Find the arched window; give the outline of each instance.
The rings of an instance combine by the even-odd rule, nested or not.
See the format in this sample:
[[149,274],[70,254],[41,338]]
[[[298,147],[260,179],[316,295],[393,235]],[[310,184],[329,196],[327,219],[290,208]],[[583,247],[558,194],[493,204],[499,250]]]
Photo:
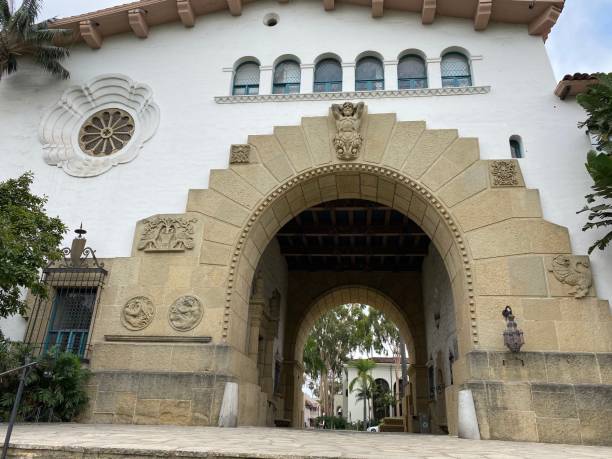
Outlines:
[[248,61],[239,65],[235,72],[234,78],[233,91],[233,95],[251,95],[258,94],[259,92],[260,71],[258,62]]
[[514,158],[523,158],[523,148],[522,141],[521,137],[517,135],[514,135],[510,137],[509,141],[511,153],[511,157]]
[[342,91],[342,69],[340,63],[336,60],[331,58],[322,60],[315,67],[313,92],[338,92]]
[[286,60],[277,64],[274,72],[273,89],[273,94],[282,94],[299,93],[300,91],[301,70],[298,62],[291,60]]
[[399,60],[398,67],[398,89],[411,89],[428,88],[426,67],[425,63],[421,57],[416,55],[406,55]]
[[359,91],[380,90],[384,90],[384,71],[382,62],[378,58],[372,57],[366,57],[358,61],[356,68],[356,74],[355,89]]
[[444,55],[441,61],[442,87],[453,87],[472,86],[472,81],[470,67],[468,60],[462,53],[452,52]]

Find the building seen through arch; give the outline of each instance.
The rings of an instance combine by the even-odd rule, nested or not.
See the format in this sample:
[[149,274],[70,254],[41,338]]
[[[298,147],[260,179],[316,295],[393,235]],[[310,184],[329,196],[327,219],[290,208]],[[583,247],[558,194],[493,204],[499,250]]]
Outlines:
[[[361,303],[378,309],[396,324],[408,347],[408,392],[402,411],[407,431],[458,434],[459,395],[471,390],[481,439],[610,444],[612,369],[611,260],[607,252],[586,253],[597,235],[582,229],[585,217],[577,214],[591,185],[581,154],[591,148],[588,137],[575,126],[587,117],[574,98],[598,77],[568,76],[555,88],[543,42],[561,13],[563,1],[407,1],[364,4],[324,2],[216,2],[159,0],[130,3],[49,23],[74,32],[70,56],[62,62],[72,75],[67,83],[40,72],[35,63],[20,58],[18,71],[0,82],[0,117],[3,129],[1,181],[34,171],[34,192],[49,195],[47,211],[73,229],[84,223],[91,254],[77,237],[69,257],[42,270],[50,298],[28,298],[28,314],[0,320],[1,331],[42,351],[56,345],[80,356],[91,368],[90,403],[79,419],[92,423],[303,427],[303,350],[310,329],[320,316],[340,304]],[[520,348],[504,341],[509,306],[525,341]],[[220,417],[222,406],[237,408]]]

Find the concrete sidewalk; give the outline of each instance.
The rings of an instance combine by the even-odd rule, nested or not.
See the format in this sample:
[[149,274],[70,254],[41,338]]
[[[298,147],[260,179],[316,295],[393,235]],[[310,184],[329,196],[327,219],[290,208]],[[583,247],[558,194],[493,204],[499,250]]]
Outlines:
[[[444,458],[467,459],[503,459],[518,458],[551,459],[612,458],[612,448],[571,445],[560,445],[514,442],[461,440],[454,437],[412,434],[395,434],[243,427],[232,429],[204,427],[73,424],[20,424],[15,427],[11,443],[14,447],[9,457],[46,458],[102,458],[106,459],[125,458],[197,457],[222,458],[285,458],[289,459],[314,458],[415,458],[440,459]],[[0,426],[0,436],[4,439],[6,424]]]

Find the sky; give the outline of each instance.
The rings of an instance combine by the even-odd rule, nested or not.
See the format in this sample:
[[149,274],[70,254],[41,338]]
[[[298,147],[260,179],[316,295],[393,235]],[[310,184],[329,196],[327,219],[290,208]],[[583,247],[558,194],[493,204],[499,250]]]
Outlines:
[[[560,79],[566,74],[604,72],[612,72],[612,0],[566,0],[565,9],[549,38],[546,44],[556,78]],[[131,0],[45,0],[41,18],[64,17],[92,11],[128,2]],[[15,0],[15,5],[21,2]]]

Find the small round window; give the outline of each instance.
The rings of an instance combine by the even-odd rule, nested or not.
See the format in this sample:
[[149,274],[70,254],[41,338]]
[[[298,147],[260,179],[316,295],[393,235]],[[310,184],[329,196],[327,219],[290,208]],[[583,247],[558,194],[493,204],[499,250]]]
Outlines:
[[266,26],[272,27],[278,24],[279,20],[279,18],[278,14],[274,13],[269,13],[264,17],[264,21],[263,21]]
[[83,124],[79,132],[79,144],[83,152],[91,156],[97,157],[110,155],[117,152],[129,143],[134,133],[134,121],[131,115],[124,110],[113,108],[98,111],[89,117]]

